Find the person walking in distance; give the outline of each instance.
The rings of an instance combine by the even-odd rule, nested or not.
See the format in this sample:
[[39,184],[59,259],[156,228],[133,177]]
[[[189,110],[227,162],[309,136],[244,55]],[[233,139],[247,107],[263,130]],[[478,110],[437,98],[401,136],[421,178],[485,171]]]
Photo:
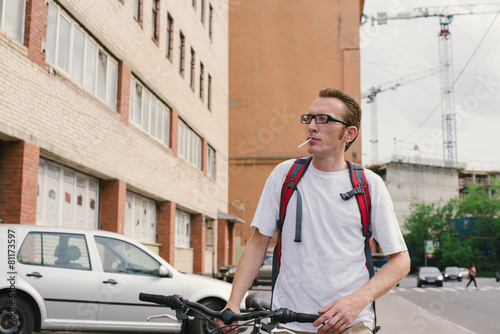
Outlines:
[[[382,179],[371,171],[364,169],[371,199],[371,217],[370,231],[388,258],[387,262],[370,280],[366,263],[365,250],[365,237],[362,230],[360,210],[356,199],[347,200],[339,195],[353,189],[347,163],[344,159],[344,154],[358,136],[361,120],[361,110],[358,103],[349,95],[338,89],[326,88],[321,91],[300,120],[304,127],[307,144],[307,152],[313,157],[310,164],[289,201],[281,233],[281,265],[273,291],[272,309],[284,307],[298,312],[322,315],[312,324],[291,323],[280,326],[295,333],[354,333],[358,334],[373,333],[375,326],[372,302],[391,290],[410,270],[410,261],[407,249],[398,224],[389,193]],[[247,243],[236,270],[231,295],[226,307],[238,313],[240,303],[257,274],[272,237],[277,232],[281,191],[285,177],[296,159],[291,159],[278,164],[267,179],[251,224],[254,233]],[[301,194],[301,227],[298,227],[297,210],[297,193]],[[298,231],[301,237],[298,243],[296,238]]]
[[478,289],[477,284],[475,279],[476,273],[476,269],[474,264],[471,264],[468,269],[469,271],[469,275],[468,273],[469,279],[469,281],[467,285],[466,286],[466,290],[471,283],[473,281],[475,286],[477,290]]

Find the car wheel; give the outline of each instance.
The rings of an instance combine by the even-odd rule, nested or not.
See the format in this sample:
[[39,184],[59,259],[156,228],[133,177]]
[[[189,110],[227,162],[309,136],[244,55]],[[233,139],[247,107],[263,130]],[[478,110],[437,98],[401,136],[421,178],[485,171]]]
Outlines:
[[[188,322],[187,329],[187,333],[194,334],[208,334],[214,332],[215,326],[211,323],[206,320],[199,315],[195,315],[195,319]],[[210,309],[219,311],[223,309],[225,305],[225,303],[219,300],[213,299],[208,299],[200,302],[200,303]]]
[[422,287],[422,283],[420,281],[418,282],[417,283],[417,287],[420,287],[418,288]]
[[459,278],[458,281],[461,282],[462,280],[462,278]]
[[[0,333],[5,334],[17,333],[18,334],[31,334],[34,329],[34,315],[32,310],[28,303],[23,299],[18,297],[14,299],[10,298],[3,294],[0,298]],[[15,311],[11,308],[14,305],[15,305]],[[10,303],[14,300],[15,304]]]
[[443,283],[441,282],[437,284],[438,287],[442,287],[443,285]]

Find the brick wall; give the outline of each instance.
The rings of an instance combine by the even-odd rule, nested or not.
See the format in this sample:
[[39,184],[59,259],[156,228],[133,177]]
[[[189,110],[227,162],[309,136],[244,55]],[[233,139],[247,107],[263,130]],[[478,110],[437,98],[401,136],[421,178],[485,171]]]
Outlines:
[[206,229],[205,224],[203,220],[203,215],[192,215],[191,220],[191,247],[193,248],[194,256],[193,269],[195,273],[204,273],[205,258],[206,240]]
[[1,142],[0,163],[0,187],[1,191],[0,202],[0,216],[2,223],[19,224],[36,224],[36,209],[38,185],[37,182],[38,177],[39,149],[38,147],[30,143],[22,141],[18,142]]
[[111,180],[107,181],[101,181],[100,186],[100,229],[123,234],[125,219],[126,188],[126,183],[120,180]]
[[25,28],[24,37],[24,44],[28,49],[28,57],[40,66],[45,67],[45,54],[42,48],[42,41],[45,40],[47,29],[48,7],[45,3],[45,0],[26,0],[26,7]]

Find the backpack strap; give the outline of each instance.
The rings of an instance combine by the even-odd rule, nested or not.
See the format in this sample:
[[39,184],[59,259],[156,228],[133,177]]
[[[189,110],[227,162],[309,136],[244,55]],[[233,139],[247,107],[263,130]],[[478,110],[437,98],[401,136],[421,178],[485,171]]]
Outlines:
[[278,229],[278,240],[273,252],[272,279],[272,289],[273,291],[281,263],[281,248],[282,242],[281,237],[283,225],[285,219],[287,206],[290,199],[294,192],[297,191],[296,221],[295,242],[301,242],[302,199],[297,187],[300,180],[312,161],[312,156],[305,158],[300,158],[295,161],[289,170],[282,187],[280,199],[280,205],[279,218],[277,223]]
[[[348,200],[355,195],[360,211],[363,235],[365,238],[364,249],[367,271],[368,269],[370,279],[374,276],[374,268],[371,250],[371,238],[372,234],[370,230],[371,219],[370,221],[371,213],[371,198],[363,167],[346,159],[348,165],[349,173],[353,187],[351,191],[339,194],[343,200]],[[376,333],[380,330],[380,326],[377,326],[377,321],[375,305],[375,301],[373,302],[374,316],[374,322],[375,328],[372,333]]]

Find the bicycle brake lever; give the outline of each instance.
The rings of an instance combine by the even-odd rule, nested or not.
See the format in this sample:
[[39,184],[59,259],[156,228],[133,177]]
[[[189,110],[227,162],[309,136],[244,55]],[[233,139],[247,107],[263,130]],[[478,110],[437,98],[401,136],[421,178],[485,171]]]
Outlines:
[[162,314],[164,315],[159,315],[149,316],[147,319],[147,321],[150,321],[151,319],[160,318],[166,318],[176,321],[180,322],[181,321],[183,320],[179,320],[175,317],[171,315],[167,314]]

